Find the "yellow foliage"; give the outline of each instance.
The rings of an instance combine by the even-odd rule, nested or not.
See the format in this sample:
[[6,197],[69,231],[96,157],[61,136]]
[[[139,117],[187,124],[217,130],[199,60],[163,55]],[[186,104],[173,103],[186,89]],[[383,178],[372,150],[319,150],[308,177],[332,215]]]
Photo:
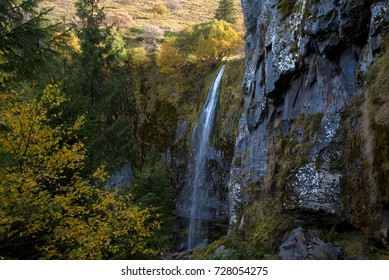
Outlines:
[[227,58],[238,51],[242,44],[242,39],[239,34],[235,27],[231,24],[223,20],[216,21],[213,25],[208,39],[213,43],[214,47],[214,51],[218,60],[220,60],[223,58]]
[[234,25],[223,20],[215,20],[211,27],[210,33],[203,36],[200,39],[195,50],[194,55],[200,60],[218,60],[227,59],[238,51],[242,44],[242,39]]
[[170,74],[171,73],[176,71],[186,64],[187,62],[186,60],[181,53],[177,45],[177,43],[175,39],[168,39],[167,41],[162,44],[159,55],[158,56],[156,61],[157,65],[162,73]]
[[194,51],[194,55],[195,55],[197,59],[202,60],[216,60],[216,54],[215,49],[214,42],[210,40],[204,36],[201,36]]
[[168,11],[168,9],[163,2],[158,2],[153,5],[153,9],[152,9],[155,14],[158,14],[163,15],[167,13]]
[[63,124],[52,127],[53,121],[61,114],[55,113],[66,100],[57,85],[48,85],[40,98],[29,98],[28,89],[24,90],[24,94],[18,93],[10,78],[0,72],[1,81],[8,81],[2,85],[0,95],[0,153],[2,157],[0,173],[0,247],[6,251],[16,247],[22,248],[21,244],[33,244],[39,257],[45,259],[103,259],[124,251],[141,254],[157,254],[156,250],[148,247],[148,241],[153,238],[153,232],[160,227],[158,221],[152,220],[148,209],[141,209],[131,203],[131,197],[100,189],[91,184],[92,179],[104,180],[106,174],[102,167],[92,174],[90,180],[80,176],[86,156],[84,144],[77,138],[75,132],[80,129],[84,120],[83,115],[72,125],[67,126]]
[[[65,45],[71,50],[76,52],[80,52],[80,43],[79,39],[75,33],[74,30],[70,30],[66,32],[67,36],[66,36],[61,32],[54,32],[51,38],[50,37],[50,41],[54,43],[54,47],[55,49],[57,45]],[[67,51],[62,55],[69,56],[71,56],[70,55]],[[58,51],[58,49],[55,50]],[[63,52],[63,50],[60,51]]]

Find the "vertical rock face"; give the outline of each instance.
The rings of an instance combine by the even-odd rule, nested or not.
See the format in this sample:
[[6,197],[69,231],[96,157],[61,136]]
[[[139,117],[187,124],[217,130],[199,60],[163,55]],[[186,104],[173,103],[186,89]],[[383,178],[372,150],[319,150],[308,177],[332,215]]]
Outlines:
[[344,200],[347,191],[344,187],[346,170],[351,167],[345,160],[348,133],[357,133],[360,122],[347,131],[342,126],[344,117],[347,113],[353,100],[363,94],[360,78],[366,72],[380,48],[389,17],[389,1],[285,0],[242,0],[242,6],[247,33],[245,46],[246,56],[246,69],[243,84],[243,90],[245,95],[244,110],[239,123],[239,134],[236,140],[235,153],[228,184],[230,195],[230,223],[241,223],[244,206],[250,198],[249,186],[255,186],[259,192],[275,193],[279,195],[281,207],[286,211],[311,213],[315,212],[348,220],[350,215]]

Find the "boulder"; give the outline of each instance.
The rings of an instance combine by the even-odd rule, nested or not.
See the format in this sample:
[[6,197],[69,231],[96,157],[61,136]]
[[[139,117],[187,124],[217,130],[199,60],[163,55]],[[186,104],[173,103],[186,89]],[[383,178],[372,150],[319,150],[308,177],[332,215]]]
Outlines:
[[342,259],[343,255],[342,250],[337,246],[332,243],[327,243],[320,239],[320,235],[318,231],[313,230],[309,230],[305,231],[302,227],[292,230],[292,232],[285,236],[279,249],[279,258],[283,260],[325,260],[323,259],[335,260]]

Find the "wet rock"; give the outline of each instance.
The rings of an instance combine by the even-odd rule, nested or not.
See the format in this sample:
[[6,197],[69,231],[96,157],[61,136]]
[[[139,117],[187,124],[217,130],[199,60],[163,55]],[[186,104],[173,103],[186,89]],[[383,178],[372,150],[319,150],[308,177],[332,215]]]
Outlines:
[[335,245],[331,243],[326,243],[320,239],[320,235],[319,232],[312,230],[305,231],[303,228],[295,228],[289,235],[285,236],[279,249],[279,258],[283,260],[308,260],[306,259],[315,260],[327,259],[334,260],[341,259],[343,258],[343,254],[341,249]]
[[105,183],[105,187],[112,190],[124,187],[125,186],[130,186],[134,176],[134,174],[130,163],[127,163],[127,164],[123,166],[117,170],[112,174],[110,176]]
[[178,143],[181,141],[183,141],[186,136],[188,132],[188,125],[189,125],[187,121],[178,121],[177,125],[175,142]]
[[188,260],[192,252],[193,251],[186,250],[188,251],[179,252],[175,253],[170,256],[170,259],[175,260]]
[[[372,13],[370,25],[369,37],[370,47],[372,52],[375,53],[379,48],[382,42],[382,34],[385,28],[385,23],[389,22],[389,6],[387,2],[383,1],[379,1],[378,3],[373,4],[371,9]],[[387,29],[387,24],[386,27]]]
[[382,213],[382,220],[380,229],[380,233],[382,238],[385,239],[389,240],[389,205],[386,205],[383,210]]

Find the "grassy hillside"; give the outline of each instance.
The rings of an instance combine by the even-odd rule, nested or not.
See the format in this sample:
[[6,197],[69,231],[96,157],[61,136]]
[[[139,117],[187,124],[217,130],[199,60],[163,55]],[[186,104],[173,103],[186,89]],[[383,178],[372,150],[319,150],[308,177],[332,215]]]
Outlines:
[[[115,20],[118,16],[128,19],[127,27],[140,28],[150,24],[156,25],[167,31],[177,31],[197,22],[209,20],[213,17],[218,5],[218,0],[177,0],[181,6],[174,10],[170,10],[163,15],[155,13],[153,9],[154,4],[158,2],[167,3],[167,0],[101,0],[101,6],[105,6],[105,11],[109,20]],[[52,13],[53,17],[62,19],[65,17],[66,22],[73,18],[75,13],[74,4],[76,0],[42,0],[42,5],[47,6],[55,6]],[[242,22],[242,17],[241,13],[240,0],[236,0],[238,22]]]

